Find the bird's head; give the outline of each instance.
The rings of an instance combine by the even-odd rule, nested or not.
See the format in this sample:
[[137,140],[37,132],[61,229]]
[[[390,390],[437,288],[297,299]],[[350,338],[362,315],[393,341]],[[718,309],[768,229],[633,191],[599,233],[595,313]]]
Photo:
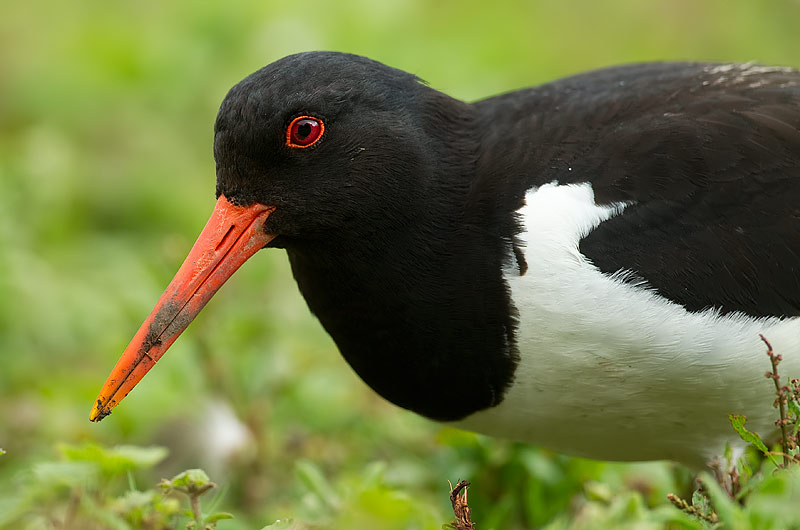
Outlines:
[[217,165],[217,194],[238,205],[264,204],[276,208],[264,225],[266,230],[287,241],[293,238],[311,239],[358,232],[360,226],[381,220],[401,223],[400,219],[386,220],[388,203],[395,205],[390,211],[408,215],[435,161],[431,159],[429,145],[432,140],[423,117],[430,89],[421,84],[415,76],[362,57],[336,53],[305,53],[284,58],[254,73],[232,88],[222,103],[215,126],[214,152]]
[[215,125],[214,153],[217,167],[216,208],[186,260],[117,363],[95,403],[90,419],[98,422],[117,405],[157,361],[228,278],[251,256],[265,246],[310,249],[320,252],[376,233],[389,234],[405,231],[422,218],[435,222],[433,211],[443,211],[449,198],[437,199],[443,185],[456,190],[447,179],[455,167],[468,161],[467,106],[424,85],[412,75],[360,56],[328,52],[315,52],[288,56],[257,71],[232,88],[223,101]]

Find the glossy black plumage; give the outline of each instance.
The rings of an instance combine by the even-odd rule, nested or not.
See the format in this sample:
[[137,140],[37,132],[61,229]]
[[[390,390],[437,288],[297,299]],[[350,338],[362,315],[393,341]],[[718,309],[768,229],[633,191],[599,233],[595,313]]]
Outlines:
[[[664,296],[694,311],[714,307],[725,313],[737,311],[754,316],[794,316],[800,312],[800,276],[797,263],[800,250],[800,207],[795,199],[800,181],[800,91],[798,71],[782,68],[701,64],[665,63],[614,68],[572,77],[533,89],[486,100],[476,104],[485,117],[484,128],[500,138],[485,148],[491,166],[498,157],[519,161],[512,170],[529,184],[591,182],[599,203],[628,202],[625,214],[602,224],[581,242],[581,251],[605,272],[632,271],[635,279],[644,279]],[[520,115],[528,118],[511,135],[530,142],[529,154],[521,160],[513,152],[525,152],[525,145],[504,146],[507,132],[491,123],[514,123]]]
[[[286,248],[296,281],[306,301],[356,372],[381,395],[398,405],[439,420],[453,420],[499,403],[512,378],[517,354],[513,341],[514,311],[501,275],[513,224],[509,215],[506,228],[488,222],[485,213],[469,207],[480,139],[472,107],[422,85],[416,77],[365,58],[333,53],[292,55],[260,70],[232,89],[223,104],[216,124],[215,153],[218,169],[217,193],[242,203],[258,202],[277,206],[264,228],[279,235],[272,246]],[[315,147],[298,152],[284,145],[282,133],[293,117],[305,113],[325,120],[326,134]],[[455,387],[471,389],[457,400],[451,399]]]
[[[353,368],[375,390],[394,403],[438,420],[455,420],[499,403],[514,379],[518,355],[515,339],[516,309],[503,278],[504,269],[524,273],[526,265],[515,240],[520,229],[516,215],[528,190],[547,183],[591,183],[598,204],[627,203],[624,213],[600,225],[581,242],[579,250],[604,272],[628,271],[664,296],[694,312],[709,307],[756,316],[798,315],[800,296],[796,270],[800,243],[797,202],[800,171],[800,75],[795,70],[684,63],[659,63],[601,70],[466,105],[419,82],[418,78],[361,57],[328,52],[291,56],[260,70],[232,89],[221,108],[216,127],[217,192],[242,205],[257,202],[277,207],[264,228],[279,235],[272,245],[285,248],[302,294]],[[291,118],[308,114],[324,119],[327,131],[317,146],[299,152],[284,145],[283,134]]]

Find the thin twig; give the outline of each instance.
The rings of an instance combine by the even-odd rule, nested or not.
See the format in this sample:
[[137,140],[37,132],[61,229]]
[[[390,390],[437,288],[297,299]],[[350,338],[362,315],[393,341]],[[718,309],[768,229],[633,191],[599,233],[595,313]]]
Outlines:
[[474,530],[475,527],[473,522],[471,522],[471,509],[467,503],[467,491],[470,483],[464,480],[459,480],[453,488],[451,484],[450,499],[456,520],[453,526],[456,530]]
[[82,492],[80,488],[76,488],[73,492],[67,509],[62,528],[67,529],[72,528],[80,506],[82,497]]
[[668,501],[669,500],[679,509],[690,515],[698,517],[709,523],[713,524],[718,522],[718,515],[713,511],[709,514],[704,513],[696,507],[688,504],[688,502],[672,493],[667,494]]
[[715,458],[713,461],[709,462],[708,466],[713,472],[717,483],[724,489],[731,499],[736,500],[737,496],[741,490],[741,478],[737,469],[735,463],[728,461],[726,467],[719,458]]
[[772,372],[767,372],[765,376],[773,380],[776,389],[777,397],[776,401],[778,405],[780,416],[779,424],[781,431],[783,452],[785,453],[783,459],[785,468],[789,465],[790,459],[788,455],[789,451],[789,439],[787,431],[788,420],[787,419],[786,402],[787,398],[785,390],[780,386],[780,377],[778,373],[778,365],[782,359],[781,355],[775,354],[771,344],[761,333],[759,338],[764,342],[768,349],[767,354],[770,359],[772,367]]
[[791,454],[780,451],[769,451],[766,455],[783,456],[784,460],[789,459],[789,461],[800,464],[800,455],[791,456]]

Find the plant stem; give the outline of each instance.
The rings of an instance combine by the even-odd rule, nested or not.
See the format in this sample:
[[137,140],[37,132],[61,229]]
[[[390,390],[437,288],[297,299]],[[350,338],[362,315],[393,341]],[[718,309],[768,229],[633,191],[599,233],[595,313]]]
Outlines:
[[199,495],[190,495],[190,501],[193,514],[196,524],[196,530],[202,530],[203,526],[203,517],[199,501]]
[[758,335],[768,348],[767,354],[770,359],[772,367],[772,372],[765,374],[773,380],[776,389],[780,418],[779,422],[781,429],[784,467],[789,466],[789,448],[787,428],[787,421],[786,400],[785,391],[781,388],[780,379],[778,372],[778,365],[781,360],[781,356],[774,353],[772,346],[768,340],[762,335]]
[[76,488],[73,492],[67,509],[62,528],[67,529],[72,528],[80,506],[82,494],[81,488]]
[[450,525],[457,530],[474,530],[475,526],[471,519],[471,509],[467,503],[467,490],[470,483],[465,480],[459,480],[455,487],[451,487],[450,498],[451,504],[456,518],[455,522]]

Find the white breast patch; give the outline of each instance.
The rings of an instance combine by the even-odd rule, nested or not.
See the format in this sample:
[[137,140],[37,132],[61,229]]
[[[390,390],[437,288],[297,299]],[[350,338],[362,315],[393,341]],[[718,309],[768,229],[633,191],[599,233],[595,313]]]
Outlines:
[[725,443],[739,441],[727,418],[729,412],[748,415],[748,425],[764,433],[774,431],[773,385],[763,374],[771,367],[758,333],[763,333],[784,357],[783,373],[800,376],[800,320],[758,319],[738,314],[722,316],[711,310],[693,314],[642,285],[623,281],[629,270],[613,275],[604,274],[579,252],[579,241],[605,220],[624,213],[626,205],[597,206],[590,184],[568,185],[547,184],[529,192],[521,212],[525,231],[520,237],[529,270],[520,277],[518,269],[509,267],[505,273],[520,320],[516,336],[520,357],[514,383],[498,406],[474,414],[454,425],[470,430],[541,445],[563,453],[606,460],[645,460],[672,459],[696,466],[722,452]]

